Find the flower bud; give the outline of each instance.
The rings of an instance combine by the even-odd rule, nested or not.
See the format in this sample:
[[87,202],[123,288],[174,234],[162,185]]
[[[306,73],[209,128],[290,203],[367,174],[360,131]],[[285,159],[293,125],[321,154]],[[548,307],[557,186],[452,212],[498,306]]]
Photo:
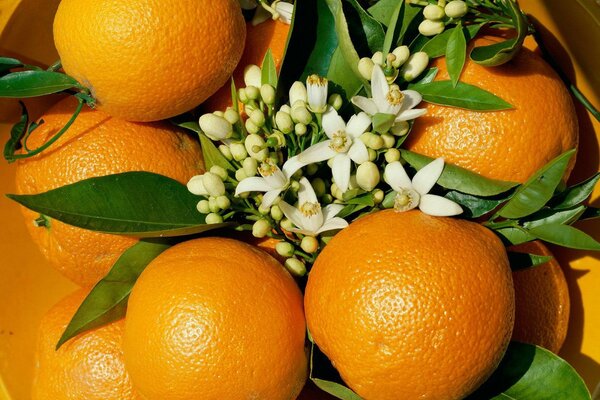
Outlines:
[[230,146],[224,145],[219,145],[218,149],[225,158],[230,161],[233,159],[233,156],[229,147]]
[[467,14],[468,10],[468,6],[464,1],[460,0],[453,0],[448,3],[445,7],[445,13],[448,17],[456,19],[462,18],[463,16]]
[[364,57],[359,60],[358,66],[358,70],[362,77],[365,79],[370,81],[372,76],[372,72],[374,67],[374,63],[372,59],[367,57]]
[[292,221],[286,218],[285,218],[281,220],[280,225],[283,230],[289,231],[294,228],[294,225]]
[[188,181],[187,186],[188,191],[192,193],[193,194],[201,196],[206,196],[209,194],[204,184],[204,176],[202,175],[197,175],[195,176],[194,176]]
[[225,112],[223,117],[231,124],[234,125],[238,122],[239,122],[239,113],[232,108],[228,107]]
[[210,212],[210,210],[209,201],[204,199],[204,200],[199,201],[197,205],[197,209],[200,213],[205,214],[209,214]]
[[209,206],[210,212],[215,213],[219,213],[221,210],[217,202],[216,197],[210,196],[208,200],[209,202]]
[[398,68],[404,64],[408,59],[410,55],[410,51],[408,47],[409,46],[404,45],[395,48],[392,53],[396,57],[392,64],[393,68]]
[[377,152],[375,150],[368,148],[369,161],[370,161],[374,162],[377,158]]
[[250,113],[249,118],[256,126],[260,128],[264,126],[265,122],[265,117],[263,112],[258,109],[255,109]]
[[[328,80],[325,78],[315,74],[312,74],[307,79],[307,91],[308,105],[309,109],[315,113],[322,113],[327,110],[328,88]],[[306,124],[311,123],[300,120],[296,122],[301,122]]]
[[388,149],[394,147],[396,140],[392,135],[385,133],[387,134],[382,134],[381,137],[383,139],[384,145],[383,147]]
[[319,246],[318,240],[315,237],[311,236],[306,236],[302,239],[301,244],[301,249],[307,253],[311,254],[316,252],[318,250]]
[[255,104],[254,102],[249,103],[245,104],[244,107],[244,112],[247,114],[245,115],[250,115],[254,110],[258,109]]
[[276,243],[275,249],[279,255],[283,256],[284,257],[292,257],[294,253],[295,248],[294,247],[291,243],[283,241]]
[[326,194],[322,196],[321,201],[321,203],[326,205],[327,204],[331,204],[334,200],[333,196],[330,194],[326,193]]
[[291,114],[291,109],[290,105],[286,104],[285,104],[280,107],[280,111],[284,112],[288,114]]
[[266,236],[270,231],[271,230],[271,226],[269,222],[265,219],[260,219],[253,224],[252,231],[253,236],[258,238],[262,238]]
[[377,189],[372,192],[373,199],[375,203],[376,204],[380,204],[383,200],[385,196],[385,194],[381,189]]
[[411,81],[420,75],[425,69],[429,63],[429,56],[424,52],[416,52],[410,56],[406,63],[402,67],[400,72],[402,76],[405,81]]
[[368,161],[359,165],[357,169],[356,176],[358,186],[362,189],[366,191],[371,191],[376,187],[380,180],[380,173],[378,168],[376,164],[372,162]]
[[316,178],[311,181],[311,185],[313,188],[317,197],[322,197],[326,192],[326,186],[324,181],[320,178]]
[[297,101],[301,101],[303,103],[307,103],[307,90],[305,86],[302,82],[297,81],[292,84],[289,93],[289,99],[290,105],[294,105]]
[[368,131],[364,133],[358,138],[366,145],[370,144],[369,143],[369,142],[373,136],[377,136],[373,133]]
[[433,4],[429,4],[423,9],[423,13],[424,17],[428,20],[437,21],[441,20],[445,17],[445,13],[443,8],[438,5]]
[[264,216],[268,215],[270,212],[270,206],[268,207],[264,207],[261,205],[263,204],[259,205],[258,210],[259,213]]
[[445,24],[441,21],[433,21],[428,19],[424,19],[420,24],[418,28],[419,32],[420,33],[425,36],[434,36],[441,33],[445,30]]
[[307,271],[304,263],[296,258],[289,258],[285,261],[284,265],[289,272],[293,275],[299,277],[301,277],[305,275]]
[[239,101],[245,104],[249,102],[249,99],[245,88],[242,88],[238,90],[238,97]]
[[342,200],[343,198],[343,193],[341,189],[336,185],[338,184],[333,183],[330,188],[331,194],[333,197],[339,200]]
[[228,175],[227,171],[222,167],[217,165],[213,165],[210,169],[209,171],[214,174],[218,176],[221,180],[225,181],[227,179]]
[[241,169],[236,170],[235,174],[235,178],[236,180],[241,182],[243,180],[247,178],[247,176],[243,168],[239,168]]
[[256,134],[251,134],[246,137],[244,144],[247,152],[250,156],[258,161],[264,161],[268,156],[268,150],[265,143],[264,139],[260,136]]
[[290,189],[294,192],[298,192],[299,188],[300,190],[300,185],[298,181],[292,181],[290,184]]
[[262,99],[265,104],[270,105],[274,104],[275,100],[276,93],[274,87],[268,84],[264,84],[260,87],[260,91],[261,97]]
[[237,161],[241,161],[246,158],[248,154],[244,145],[245,144],[239,143],[232,143],[230,146],[230,151],[234,160],[235,159]]
[[401,154],[399,150],[395,148],[391,148],[386,151],[385,155],[385,159],[387,163],[390,163],[395,162],[400,160],[400,158]]
[[224,112],[219,110],[215,111],[213,111],[212,114],[214,114],[216,116],[220,117],[224,117]]
[[[248,133],[253,134],[257,134],[259,131],[260,133],[260,127],[255,124],[253,120],[249,118],[245,122],[245,126]],[[257,111],[259,110],[254,110]]]
[[376,51],[371,58],[374,64],[376,64],[382,66],[384,62],[383,55],[384,54],[380,51]]
[[210,139],[214,141],[218,141],[226,139],[231,137],[233,132],[232,128],[232,124],[228,122],[225,118],[218,116],[214,114],[203,114],[199,119],[199,124],[201,129]]
[[260,90],[255,86],[247,86],[246,89],[246,94],[249,100],[258,100],[260,96]]
[[301,123],[297,123],[294,127],[294,133],[298,136],[302,136],[306,134],[307,132],[307,127],[305,124]]
[[399,122],[395,122],[390,131],[393,135],[398,136],[403,136],[407,134],[409,130],[410,126],[408,122],[406,121],[397,121]]
[[374,150],[379,150],[384,147],[384,141],[382,137],[378,135],[373,134],[370,138],[368,144],[366,145],[370,148]]
[[244,70],[244,82],[247,88],[248,87],[252,86],[257,88],[261,87],[262,77],[262,73],[261,68],[256,65],[251,64],[246,66]]
[[275,121],[277,128],[283,132],[284,134],[288,134],[292,132],[294,128],[294,124],[291,117],[288,113],[285,112],[280,110],[276,113],[275,117]]
[[310,124],[311,121],[312,123],[312,116],[311,114],[305,106],[297,106],[292,108],[292,111],[291,116],[293,121],[297,123],[301,123],[306,125]]
[[206,190],[211,196],[221,196],[225,194],[225,187],[223,182],[219,176],[211,172],[206,172],[203,176],[203,183]]
[[216,198],[216,203],[219,208],[223,210],[226,210],[230,207],[231,203],[228,197],[224,196],[220,196]]
[[281,209],[278,205],[273,205],[271,208],[270,213],[272,218],[276,221],[280,221],[283,217],[284,215]]
[[335,93],[331,95],[330,95],[328,100],[328,104],[334,108],[335,110],[339,110],[342,106],[343,104],[343,100],[340,94]]
[[[318,171],[318,165],[316,164],[308,164],[310,165],[306,166],[306,174],[310,176],[315,175]],[[300,169],[299,171],[301,171]]]
[[258,162],[253,158],[249,157],[245,159],[244,159],[242,163],[242,166],[245,173],[246,177],[252,177],[256,176],[258,167]]
[[207,224],[218,224],[223,222],[223,219],[219,214],[215,213],[209,213],[205,218],[206,225]]

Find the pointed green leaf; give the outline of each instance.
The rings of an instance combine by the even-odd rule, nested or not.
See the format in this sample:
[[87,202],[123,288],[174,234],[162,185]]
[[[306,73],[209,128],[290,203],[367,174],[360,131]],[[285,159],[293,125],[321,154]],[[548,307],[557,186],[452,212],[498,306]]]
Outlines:
[[374,130],[380,133],[384,133],[388,132],[393,125],[395,121],[396,116],[392,114],[378,113],[373,116],[372,122]]
[[270,47],[265,54],[262,64],[261,69],[261,84],[268,84],[275,88],[277,87],[277,83],[278,79],[276,66]]
[[546,225],[537,226],[528,230],[530,234],[541,240],[560,246],[582,250],[600,251],[600,243],[593,238],[582,231],[570,225],[554,224],[548,224]]
[[543,209],[527,218],[523,225],[527,230],[538,226],[550,224],[571,224],[579,219],[579,218],[584,212],[586,208],[585,206],[580,206],[565,210]]
[[[437,183],[441,186],[447,189],[478,196],[493,196],[507,191],[516,186],[517,183],[489,179],[467,170],[450,164],[446,164],[442,174]],[[435,159],[402,149],[401,150],[402,158],[408,162],[412,167],[418,170],[433,161]]]
[[349,26],[349,31],[354,47],[358,50],[359,54],[371,54],[382,50],[385,38],[385,33],[381,24],[364,9],[357,0],[343,0],[342,7]]
[[68,89],[81,87],[77,81],[69,76],[62,73],[45,71],[21,71],[11,73],[0,77],[0,97],[17,98],[23,98],[40,96],[60,92]]
[[584,181],[569,188],[551,201],[554,205],[551,207],[557,210],[567,209],[582,203],[591,195],[600,177],[600,173],[596,173],[596,174]]
[[505,227],[507,228],[494,229],[494,232],[508,245],[517,245],[535,240],[535,236],[534,236],[529,233],[524,228],[516,227]]
[[387,31],[385,35],[382,52],[384,59],[386,58],[388,53],[392,50],[392,44],[396,43],[397,33],[397,27],[399,18],[403,13],[404,8],[406,3],[402,1],[398,2],[392,11],[391,16],[389,20]]
[[414,85],[412,89],[421,93],[425,101],[436,104],[461,108],[478,111],[495,111],[511,109],[513,106],[491,93],[478,87],[459,81],[455,87],[451,81],[436,81],[424,84]]
[[570,150],[557,157],[544,166],[537,172],[524,184],[519,187],[514,195],[497,214],[505,218],[516,219],[527,216],[541,209],[552,197],[556,189],[563,177],[571,159],[575,153],[575,150]]
[[31,210],[74,226],[95,231],[140,237],[175,236],[192,234],[227,226],[227,224],[219,224],[211,225],[205,224],[204,215],[197,211],[196,205],[200,198],[189,192],[185,185],[165,176],[147,172],[128,172],[87,179],[40,194],[30,195],[6,195]]
[[142,240],[125,251],[119,258],[105,277],[97,283],[80,306],[72,318],[58,342],[56,346],[57,350],[66,342],[79,334],[120,319],[124,317],[129,295],[139,276],[149,263],[160,254],[172,245],[168,242],[153,240]]
[[197,121],[189,121],[185,122],[177,123],[176,125],[182,128],[190,130],[196,133],[200,133],[201,131],[199,124]]
[[489,379],[473,394],[467,397],[467,400],[500,399],[525,400],[591,400],[591,396],[582,379],[568,363],[556,355],[545,349],[532,345],[515,342],[511,342],[499,366]]
[[514,271],[522,270],[532,268],[547,263],[554,258],[551,256],[544,256],[526,253],[516,252],[512,252],[507,252],[511,268]]
[[492,197],[483,197],[471,195],[455,191],[450,191],[444,196],[460,205],[465,212],[461,215],[468,218],[478,218],[494,210],[507,200],[510,196],[511,192],[507,192],[508,196],[504,193],[500,195]]
[[416,86],[420,84],[424,84],[433,82],[439,71],[440,70],[436,67],[432,67],[425,71],[422,78],[418,81],[409,83],[407,88],[412,89]]
[[467,42],[463,30],[462,25],[458,24],[455,28],[452,29],[448,41],[446,51],[446,63],[448,72],[453,85],[455,88],[458,82],[466,60],[466,50]]
[[12,58],[4,57],[0,57],[0,74],[1,74],[10,70],[10,69],[15,68],[22,67],[24,64],[20,61],[16,59]]
[[366,10],[378,21],[385,26],[389,26],[392,15],[399,2],[396,0],[380,0]]
[[212,141],[204,134],[202,133],[199,135],[205,166],[208,171],[213,166],[219,166],[227,170],[231,171],[235,171],[235,168],[231,164],[219,150]]
[[[454,32],[454,28],[450,30],[446,30],[442,33],[435,36],[425,43],[419,50],[427,53],[430,58],[435,58],[440,57],[445,55],[448,47],[448,42],[450,38]],[[470,25],[463,28],[463,32],[467,42],[471,40],[476,36],[482,25]]]

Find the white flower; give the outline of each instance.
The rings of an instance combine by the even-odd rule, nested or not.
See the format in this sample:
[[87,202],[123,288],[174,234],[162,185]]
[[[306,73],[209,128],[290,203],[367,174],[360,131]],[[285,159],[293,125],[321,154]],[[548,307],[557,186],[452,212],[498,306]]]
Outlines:
[[275,9],[279,15],[279,20],[284,23],[289,24],[287,25],[291,24],[293,13],[294,8],[293,4],[292,4],[285,2],[280,1],[276,1],[274,7]]
[[315,74],[308,76],[306,83],[308,103],[310,110],[316,113],[324,113],[327,109],[328,81],[328,80]]
[[418,206],[420,210],[427,214],[434,216],[452,216],[462,213],[461,207],[457,204],[450,200],[440,196],[428,194],[441,175],[444,167],[444,159],[438,158],[422,168],[417,172],[411,181],[402,165],[399,161],[393,162],[387,165],[385,169],[384,178],[385,182],[397,193],[395,200],[394,208],[398,211],[408,211]]
[[[258,7],[252,20],[252,25],[255,26],[269,19],[279,19],[280,21],[289,25],[292,19],[294,6],[292,4],[278,0],[276,0],[270,5],[264,2],[260,3],[261,7]],[[250,10],[256,8],[259,4],[254,0],[239,0],[243,9]]]
[[299,228],[291,228],[290,231],[311,236],[315,236],[323,232],[333,230],[342,229],[348,226],[348,222],[341,218],[335,216],[345,207],[340,204],[330,204],[322,209],[318,201],[314,190],[307,179],[303,177],[299,182],[300,186],[298,193],[298,208],[294,207],[284,201],[280,202],[279,206],[288,219],[289,219]]
[[268,208],[274,203],[279,196],[281,192],[285,190],[289,185],[292,175],[303,166],[298,160],[296,156],[286,161],[281,169],[269,159],[262,163],[258,170],[262,177],[249,177],[244,179],[237,185],[235,195],[237,196],[242,193],[251,192],[265,192],[261,205],[262,208]]
[[372,98],[368,98],[361,96],[354,96],[351,101],[358,107],[371,116],[379,113],[386,114],[390,114],[395,116],[395,122],[406,121],[414,119],[425,114],[426,109],[414,109],[422,100],[422,96],[417,91],[411,90],[400,91],[396,86],[390,86],[387,81],[382,69],[379,65],[374,65],[371,78]]
[[297,156],[299,161],[305,165],[333,159],[332,170],[332,174],[335,182],[340,189],[344,192],[348,189],[351,170],[351,160],[358,164],[365,162],[369,159],[368,151],[365,145],[359,138],[371,125],[371,120],[368,115],[362,112],[351,117],[347,125],[344,121],[331,106],[323,116],[322,123],[325,132],[329,139],[314,145],[305,150]]

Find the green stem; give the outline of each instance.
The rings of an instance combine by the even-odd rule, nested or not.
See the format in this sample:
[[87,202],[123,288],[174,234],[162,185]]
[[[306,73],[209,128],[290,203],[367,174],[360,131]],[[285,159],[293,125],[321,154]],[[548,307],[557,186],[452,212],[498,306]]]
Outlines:
[[53,72],[55,72],[62,68],[62,63],[60,59],[59,59],[48,68],[48,71]]

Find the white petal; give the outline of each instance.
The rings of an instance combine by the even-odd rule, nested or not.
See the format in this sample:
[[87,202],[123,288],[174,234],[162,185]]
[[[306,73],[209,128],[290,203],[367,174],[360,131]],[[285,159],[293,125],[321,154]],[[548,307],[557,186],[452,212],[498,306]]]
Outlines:
[[263,199],[261,203],[261,207],[265,208],[265,209],[271,206],[276,200],[282,191],[278,189],[277,190],[273,190],[269,191],[264,194]]
[[461,214],[463,211],[461,207],[456,203],[446,198],[439,196],[435,195],[425,194],[420,199],[419,209],[423,212],[429,215],[436,216],[452,216]]
[[359,139],[355,139],[347,154],[356,164],[361,164],[369,160],[369,155],[368,150],[365,144]]
[[333,159],[332,170],[333,180],[343,193],[348,190],[351,168],[351,161],[350,157],[345,154],[337,154]]
[[258,192],[265,192],[269,191],[273,189],[267,182],[264,178],[258,177],[248,177],[238,183],[235,193],[236,196],[242,193],[255,191]]
[[300,210],[290,205],[283,200],[279,202],[279,206],[283,212],[285,216],[293,222],[296,226],[300,228],[304,228],[304,215],[300,211]]
[[387,95],[389,91],[389,85],[383,71],[379,65],[375,65],[373,69],[371,82],[372,92],[373,99],[377,107],[378,111],[383,113],[387,112],[387,110],[389,103],[387,100]]
[[403,121],[407,121],[415,119],[425,114],[426,114],[427,110],[425,109],[409,109],[411,110],[402,111],[399,113],[395,120],[395,122]]
[[323,115],[322,122],[323,128],[326,134],[330,138],[332,138],[333,134],[337,132],[346,130],[346,125],[343,119],[339,116],[337,112],[333,107],[329,107],[327,111]]
[[412,180],[412,184],[414,189],[421,195],[427,194],[435,184],[441,175],[444,168],[444,162],[443,158],[437,158],[419,170],[415,175]]
[[412,183],[405,170],[401,163],[398,160],[387,165],[384,172],[384,180],[393,190],[398,191],[402,189],[412,189]]
[[327,140],[316,144],[310,147],[303,152],[298,155],[298,161],[305,165],[311,164],[331,159],[337,154],[330,146],[331,140]]
[[314,203],[318,203],[318,199],[314,190],[307,178],[304,177],[299,180],[300,187],[298,193],[298,202],[300,205],[306,202]]
[[364,112],[360,112],[360,113],[352,116],[348,122],[346,129],[346,133],[353,138],[357,138],[363,134],[371,125],[371,118]]
[[377,107],[375,103],[372,99],[361,96],[354,96],[351,100],[353,104],[360,108],[361,110],[365,112],[369,115],[374,115],[378,113],[378,111]]
[[303,224],[304,222],[304,229],[310,232],[316,233],[320,231],[319,230],[323,225],[324,220],[323,219],[323,215],[321,211],[320,210],[317,214],[307,217],[303,215],[304,219]]
[[402,104],[401,111],[412,109],[422,101],[422,96],[419,92],[412,90],[404,90],[406,91],[402,91],[403,96],[404,96]]
[[205,196],[209,194],[205,187],[203,181],[203,175],[196,175],[189,180],[187,184],[187,189],[193,194],[201,196]]
[[276,170],[272,174],[268,176],[264,176],[264,178],[268,185],[273,189],[282,189],[287,185],[289,180],[286,177],[282,171],[277,167],[276,166]]
[[348,222],[341,218],[335,217],[325,222],[322,226],[316,233],[320,233],[333,230],[337,230],[346,228],[348,226]]
[[278,2],[275,7],[276,11],[280,14],[280,20],[288,25],[291,24],[294,6],[292,4],[285,2]]
[[335,217],[344,207],[344,205],[340,204],[331,204],[323,208],[323,212],[324,218],[326,222],[331,219]]
[[282,170],[285,176],[288,181],[294,173],[306,165],[299,160],[298,156],[294,156],[286,161],[282,167]]

